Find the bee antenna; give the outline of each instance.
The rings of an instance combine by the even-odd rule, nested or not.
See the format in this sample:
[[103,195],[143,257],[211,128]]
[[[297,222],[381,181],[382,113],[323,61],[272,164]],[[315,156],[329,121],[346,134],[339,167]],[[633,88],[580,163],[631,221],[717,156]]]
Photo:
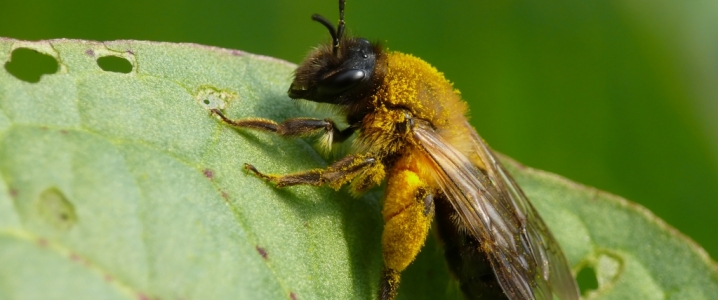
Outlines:
[[336,30],[331,22],[322,16],[318,14],[314,14],[313,16],[312,14],[312,20],[316,21],[325,26],[328,30],[332,38],[333,42],[334,53],[336,56],[339,40],[339,39],[337,35]]
[[312,20],[316,21],[320,23],[326,27],[329,31],[333,41],[333,54],[337,57],[339,46],[339,44],[344,32],[345,26],[344,14],[345,0],[339,0],[339,10],[340,18],[338,23],[338,27],[339,28],[335,29],[333,24],[321,15],[317,14],[312,15]]
[[338,24],[337,32],[337,36],[333,45],[335,54],[338,50],[339,46],[339,42],[341,39],[343,35],[345,27],[344,13],[345,7],[345,0],[339,0],[339,12],[340,18]]

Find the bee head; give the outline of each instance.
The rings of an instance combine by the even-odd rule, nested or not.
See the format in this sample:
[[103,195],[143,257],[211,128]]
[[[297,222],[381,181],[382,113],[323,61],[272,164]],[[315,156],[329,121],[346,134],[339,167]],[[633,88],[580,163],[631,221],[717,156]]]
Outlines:
[[353,100],[371,91],[373,74],[377,58],[380,52],[380,46],[370,43],[367,39],[344,37],[345,24],[344,19],[344,0],[339,0],[340,18],[337,29],[325,18],[316,14],[312,16],[313,20],[318,22],[327,28],[332,38],[332,45],[323,45],[313,50],[309,55],[300,65],[295,72],[295,78],[289,89],[288,96],[294,99],[304,99],[317,102],[337,104],[348,104]]

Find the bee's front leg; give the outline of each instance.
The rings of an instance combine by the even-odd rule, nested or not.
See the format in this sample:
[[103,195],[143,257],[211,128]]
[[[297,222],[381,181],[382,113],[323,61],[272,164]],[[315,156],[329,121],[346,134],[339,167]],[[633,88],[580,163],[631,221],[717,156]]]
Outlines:
[[354,133],[355,128],[349,127],[343,130],[338,129],[334,121],[330,119],[302,118],[294,118],[288,119],[280,123],[271,120],[259,118],[250,118],[234,120],[228,118],[218,109],[212,109],[211,112],[219,117],[224,122],[235,127],[246,128],[263,131],[267,131],[275,133],[285,137],[294,137],[312,135],[317,133],[323,131],[323,140],[330,144],[344,141]]

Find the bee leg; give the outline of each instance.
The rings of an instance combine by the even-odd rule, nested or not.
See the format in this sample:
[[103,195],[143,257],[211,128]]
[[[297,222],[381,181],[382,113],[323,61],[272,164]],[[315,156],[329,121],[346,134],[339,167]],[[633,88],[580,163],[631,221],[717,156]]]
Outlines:
[[300,118],[293,118],[285,120],[281,124],[271,120],[259,118],[252,118],[233,120],[228,118],[218,109],[212,109],[211,112],[219,116],[222,121],[235,127],[252,129],[277,133],[281,136],[291,137],[311,135],[319,132],[323,130],[324,140],[330,144],[344,141],[354,133],[355,128],[351,127],[341,130],[338,129],[334,121],[330,119]]
[[347,156],[337,161],[324,169],[315,169],[292,174],[280,175],[265,174],[258,171],[253,165],[245,164],[245,168],[253,172],[255,175],[273,183],[278,187],[298,185],[311,185],[320,186],[326,184],[335,189],[339,189],[340,187],[358,176],[365,178],[373,178],[377,183],[383,179],[383,165],[371,156],[357,154]]
[[434,212],[433,195],[427,183],[414,172],[406,168],[390,175],[386,190],[386,196],[382,213],[385,223],[382,239],[383,254],[385,265],[380,284],[379,299],[393,299],[397,291],[401,273],[415,258],[423,246],[429,231]]

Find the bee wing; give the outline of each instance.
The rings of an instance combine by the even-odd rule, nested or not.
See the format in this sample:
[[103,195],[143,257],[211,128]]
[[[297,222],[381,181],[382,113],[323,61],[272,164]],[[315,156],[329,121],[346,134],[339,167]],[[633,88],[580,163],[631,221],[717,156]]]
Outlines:
[[[466,156],[449,143],[427,123],[418,122],[414,128],[414,134],[434,163],[436,180],[456,211],[465,227],[480,243],[482,250],[487,256],[503,290],[510,299],[554,299],[554,295],[560,299],[579,299],[578,288],[572,276],[566,259],[556,241],[525,195],[496,158],[488,147],[468,123],[464,124],[471,133],[471,157]],[[477,167],[477,158],[486,168]]]

